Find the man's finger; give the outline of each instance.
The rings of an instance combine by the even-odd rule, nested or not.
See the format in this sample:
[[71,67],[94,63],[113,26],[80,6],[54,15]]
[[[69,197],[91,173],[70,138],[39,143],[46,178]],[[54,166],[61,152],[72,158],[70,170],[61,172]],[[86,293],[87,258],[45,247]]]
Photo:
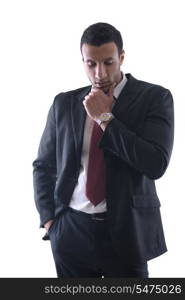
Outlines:
[[108,95],[111,96],[113,96],[114,89],[116,85],[116,82],[114,82],[109,89]]
[[99,89],[95,86],[92,85],[91,90],[92,91],[98,91]]

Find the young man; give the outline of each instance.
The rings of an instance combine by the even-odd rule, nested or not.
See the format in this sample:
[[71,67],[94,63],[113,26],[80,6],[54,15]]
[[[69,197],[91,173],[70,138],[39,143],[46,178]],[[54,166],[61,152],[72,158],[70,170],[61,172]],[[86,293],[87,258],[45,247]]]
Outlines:
[[91,83],[89,86],[57,95],[49,111],[46,125],[41,139],[37,158],[33,161],[33,169],[35,200],[41,222],[40,226],[46,228],[46,234],[44,238],[50,240],[58,277],[148,277],[147,261],[167,251],[163,231],[160,213],[160,202],[156,193],[155,180],[161,177],[166,170],[169,163],[172,150],[174,125],[173,100],[170,91],[163,87],[135,79],[131,74],[125,74],[121,70],[121,66],[124,60],[124,54],[122,38],[120,32],[110,24],[104,23],[97,23],[88,27],[84,32],[81,39],[81,53],[86,73]]

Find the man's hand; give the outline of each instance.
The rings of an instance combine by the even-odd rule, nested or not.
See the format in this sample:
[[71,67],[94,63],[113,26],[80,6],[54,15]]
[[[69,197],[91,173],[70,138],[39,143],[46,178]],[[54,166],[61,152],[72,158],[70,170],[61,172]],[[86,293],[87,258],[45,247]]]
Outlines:
[[48,222],[44,224],[44,227],[48,233],[48,231],[53,222],[53,220],[49,220]]
[[105,94],[102,90],[95,87],[92,87],[91,91],[84,99],[83,104],[87,113],[91,119],[92,119],[95,121],[98,119],[101,114],[101,113],[110,112],[112,111],[112,105],[114,100],[113,97],[113,91],[116,84],[114,83],[113,83],[109,90],[108,94]]

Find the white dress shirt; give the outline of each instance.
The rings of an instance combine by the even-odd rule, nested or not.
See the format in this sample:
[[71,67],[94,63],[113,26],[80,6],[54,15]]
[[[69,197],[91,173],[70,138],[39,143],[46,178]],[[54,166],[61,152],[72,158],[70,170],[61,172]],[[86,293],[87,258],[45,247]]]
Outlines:
[[[87,173],[88,167],[89,153],[90,143],[93,125],[94,121],[87,115],[85,123],[84,132],[82,151],[81,160],[81,168],[78,180],[78,182],[74,190],[72,197],[70,201],[69,206],[77,210],[79,210],[88,213],[101,213],[106,211],[107,210],[106,203],[106,198],[102,201],[96,206],[93,205],[89,200],[86,195],[86,187]],[[118,98],[127,81],[126,75],[122,73],[123,77],[119,84],[115,87],[113,94],[115,98]]]

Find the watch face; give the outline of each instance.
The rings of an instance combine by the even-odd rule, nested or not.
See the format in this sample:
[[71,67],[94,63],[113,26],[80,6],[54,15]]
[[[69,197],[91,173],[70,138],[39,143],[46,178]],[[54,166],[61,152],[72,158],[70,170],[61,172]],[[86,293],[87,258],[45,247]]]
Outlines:
[[98,121],[97,121],[99,125],[104,122],[108,121],[114,118],[113,114],[109,112],[107,113],[102,113],[99,118]]
[[108,121],[112,116],[112,114],[110,113],[102,113],[100,117],[101,121]]
[[103,120],[101,121],[106,121],[108,117],[106,113],[103,113],[101,119]]

